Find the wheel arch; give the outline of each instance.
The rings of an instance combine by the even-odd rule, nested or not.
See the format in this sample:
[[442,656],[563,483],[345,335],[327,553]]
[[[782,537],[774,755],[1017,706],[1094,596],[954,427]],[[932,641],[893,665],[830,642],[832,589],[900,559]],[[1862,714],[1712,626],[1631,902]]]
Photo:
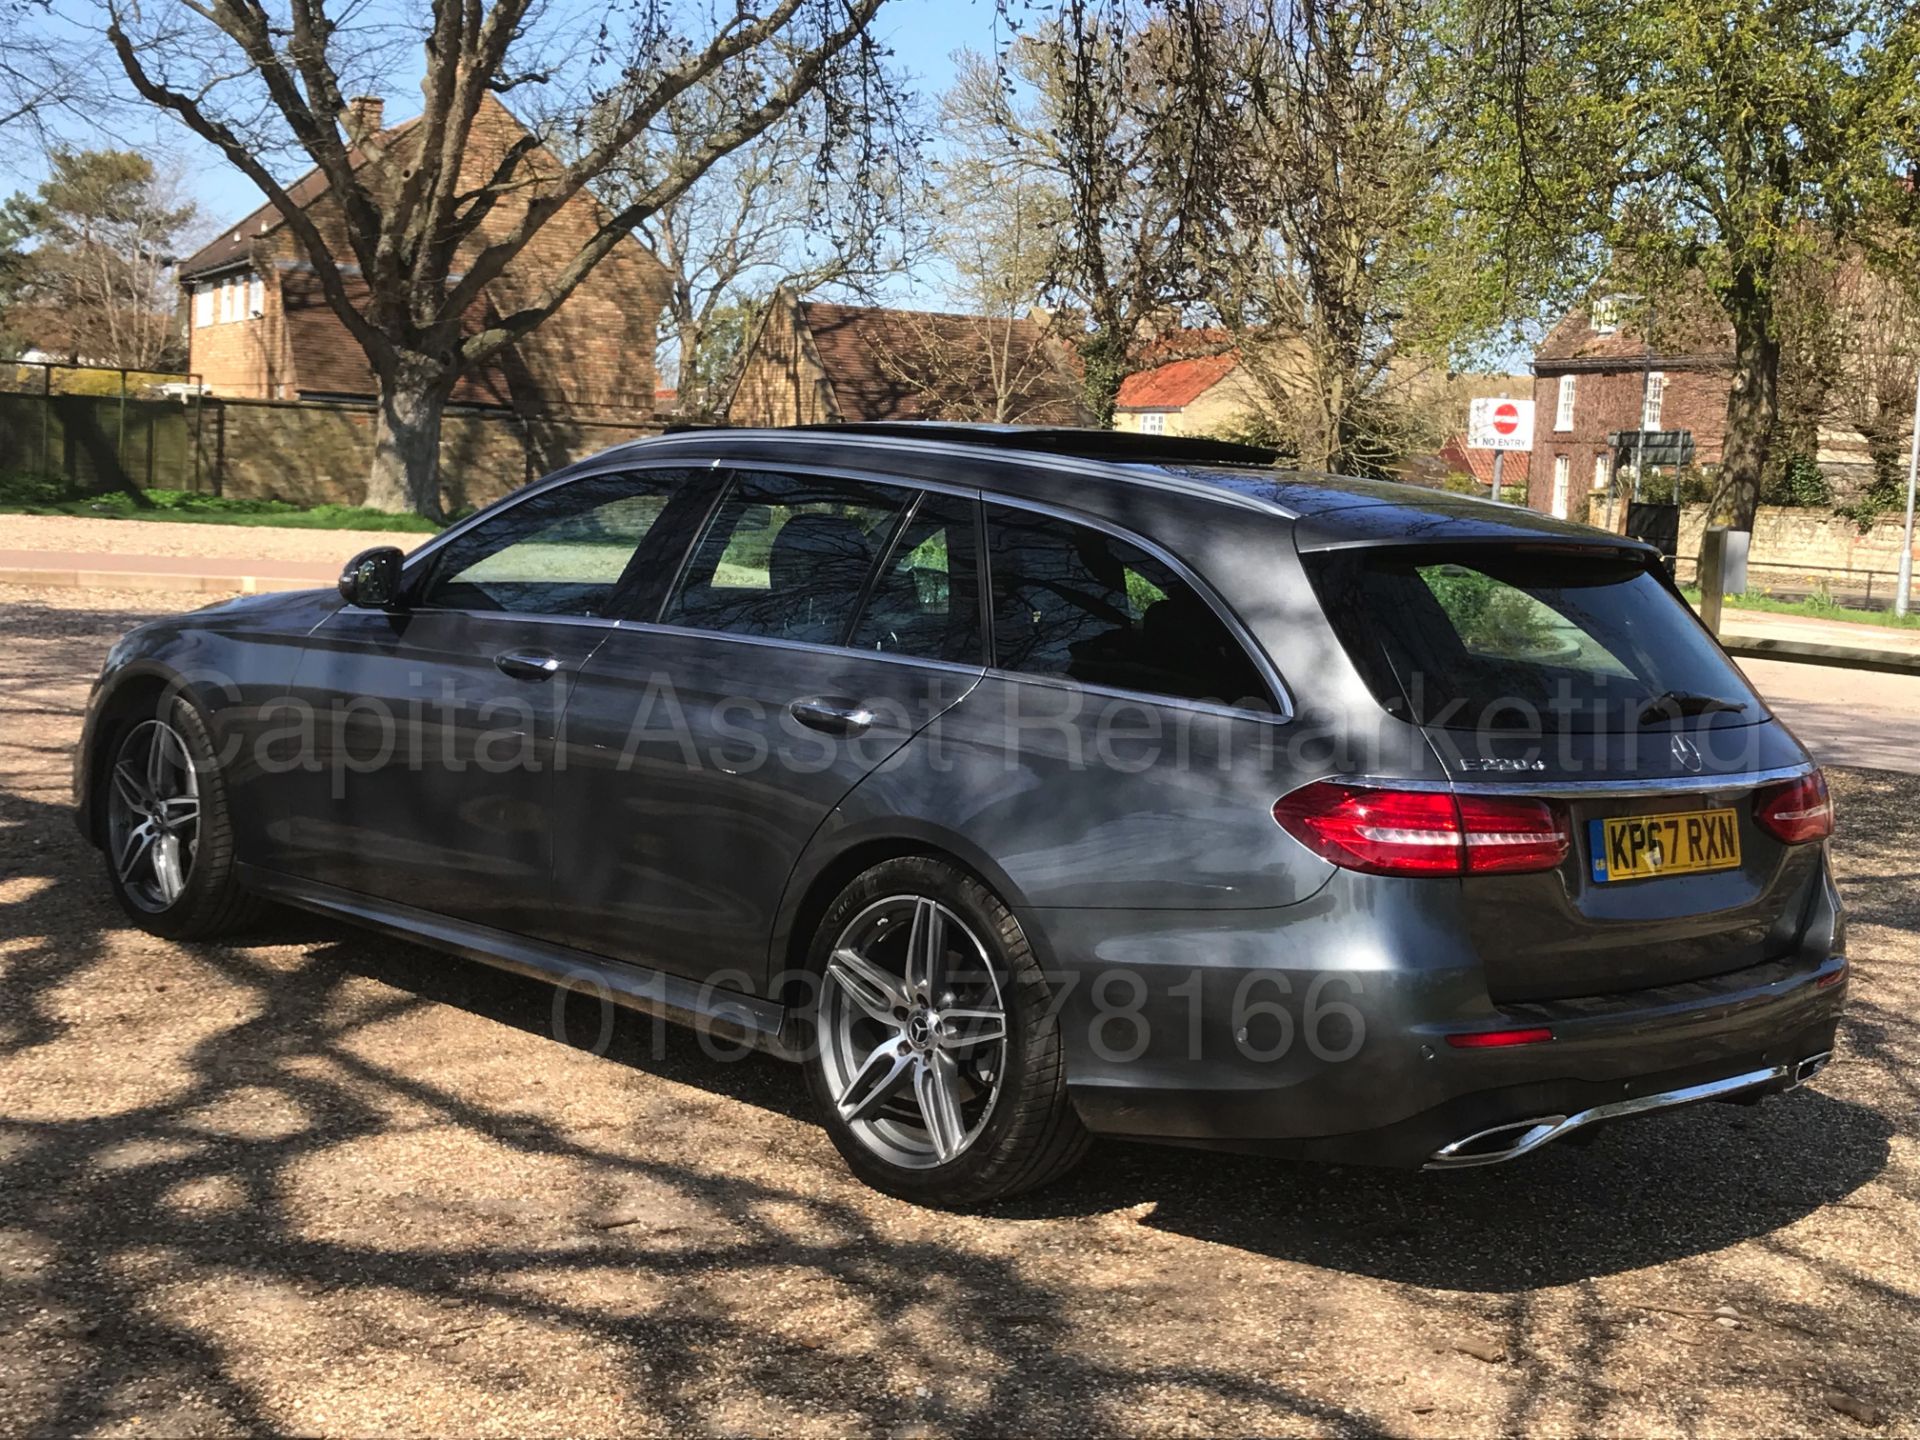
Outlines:
[[1019,921],[1031,948],[1044,966],[1047,959],[1042,939],[1029,919],[1024,897],[1008,876],[985,852],[959,835],[939,827],[896,821],[891,824],[845,829],[828,838],[817,837],[790,877],[770,946],[770,998],[790,1007],[803,1001],[809,992],[804,978],[809,945],[821,918],[841,891],[864,871],[888,860],[911,857],[933,859],[952,865],[997,895]]
[[103,837],[102,810],[106,790],[96,782],[123,720],[132,715],[156,713],[158,702],[170,693],[190,697],[185,679],[169,668],[150,662],[133,662],[114,672],[91,703],[75,759],[74,787],[76,803],[76,821],[84,838],[98,849]]

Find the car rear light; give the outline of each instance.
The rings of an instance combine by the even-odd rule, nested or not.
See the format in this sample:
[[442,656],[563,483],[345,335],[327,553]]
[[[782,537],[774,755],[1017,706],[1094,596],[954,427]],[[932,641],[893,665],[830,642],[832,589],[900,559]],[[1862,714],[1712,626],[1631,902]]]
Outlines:
[[1454,876],[1468,874],[1529,872],[1556,868],[1570,849],[1570,835],[1564,818],[1543,800],[1512,798],[1319,781],[1305,786],[1275,802],[1273,814],[1282,828],[1316,854],[1341,867],[1374,874],[1405,876]]
[[1833,832],[1833,808],[1823,773],[1816,769],[1805,776],[1760,790],[1754,800],[1755,820],[1763,830],[1784,843],[1797,844],[1823,839]]
[[1447,1043],[1454,1048],[1474,1049],[1485,1048],[1500,1048],[1546,1042],[1553,1038],[1552,1031],[1544,1026],[1515,1029],[1456,1033],[1447,1035]]

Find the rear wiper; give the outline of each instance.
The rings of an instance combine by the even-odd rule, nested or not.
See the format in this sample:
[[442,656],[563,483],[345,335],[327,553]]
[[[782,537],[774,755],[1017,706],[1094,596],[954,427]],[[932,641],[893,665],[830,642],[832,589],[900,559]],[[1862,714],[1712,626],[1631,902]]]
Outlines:
[[1722,712],[1737,713],[1747,709],[1745,703],[1728,701],[1711,695],[1673,690],[1669,690],[1651,698],[1642,706],[1636,718],[1636,723],[1642,725],[1656,719],[1675,719],[1687,716]]

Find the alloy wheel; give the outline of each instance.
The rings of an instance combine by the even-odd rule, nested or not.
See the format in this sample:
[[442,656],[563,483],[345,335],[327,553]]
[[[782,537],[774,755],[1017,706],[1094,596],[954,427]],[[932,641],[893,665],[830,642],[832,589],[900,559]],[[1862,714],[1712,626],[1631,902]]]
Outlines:
[[863,1145],[888,1162],[910,1169],[929,1169],[949,1163],[968,1149],[983,1131],[1005,1085],[1009,1025],[999,978],[980,939],[954,911],[925,895],[896,895],[876,901],[853,917],[834,944],[822,976],[818,1034],[824,1078],[839,1116]]
[[158,914],[176,903],[191,877],[199,831],[200,804],[198,778],[182,736],[169,725],[155,718],[133,728],[123,741],[113,763],[108,801],[109,841],[115,872],[125,893],[141,908]]

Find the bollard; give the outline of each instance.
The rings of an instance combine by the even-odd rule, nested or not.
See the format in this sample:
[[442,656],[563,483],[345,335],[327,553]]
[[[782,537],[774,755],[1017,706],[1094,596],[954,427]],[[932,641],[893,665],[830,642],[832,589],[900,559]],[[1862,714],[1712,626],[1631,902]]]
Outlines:
[[1713,635],[1719,635],[1725,583],[1729,530],[1723,526],[1710,526],[1703,532],[1698,567],[1698,583],[1701,594],[1698,614]]

